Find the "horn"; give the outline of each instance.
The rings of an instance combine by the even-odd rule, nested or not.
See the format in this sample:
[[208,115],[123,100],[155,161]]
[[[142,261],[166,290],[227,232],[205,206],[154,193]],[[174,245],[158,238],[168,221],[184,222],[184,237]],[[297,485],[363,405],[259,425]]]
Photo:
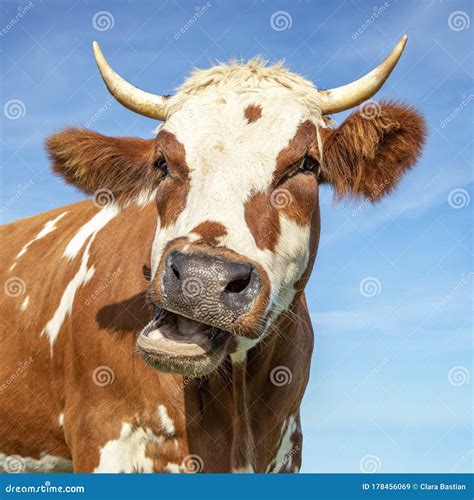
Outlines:
[[94,40],[93,47],[94,57],[102,77],[109,91],[118,102],[132,111],[144,116],[155,119],[162,120],[166,119],[166,97],[145,92],[130,84],[116,73],[109,65],[102,52],[98,43]]
[[321,98],[321,110],[323,115],[340,112],[351,108],[372,97],[383,85],[391,73],[401,56],[407,41],[407,36],[404,35],[383,62],[377,67],[359,79],[343,86],[331,89],[319,91]]

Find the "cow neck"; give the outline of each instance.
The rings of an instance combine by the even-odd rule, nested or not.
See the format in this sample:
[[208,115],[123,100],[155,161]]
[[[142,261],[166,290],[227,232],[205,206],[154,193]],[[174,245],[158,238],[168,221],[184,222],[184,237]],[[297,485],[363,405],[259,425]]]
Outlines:
[[233,407],[232,422],[233,436],[231,454],[231,465],[233,471],[244,472],[252,472],[256,466],[256,456],[255,441],[252,430],[251,421],[251,402],[253,389],[260,395],[263,387],[271,383],[270,374],[274,364],[275,353],[281,350],[285,353],[288,348],[287,336],[291,337],[295,326],[293,317],[297,317],[297,310],[302,296],[304,301],[304,295],[298,293],[288,310],[276,321],[274,330],[266,340],[252,349],[241,363],[232,363],[232,391]]
[[249,392],[247,382],[247,358],[242,363],[232,363],[233,399],[233,412],[232,419],[233,435],[231,453],[231,466],[234,471],[250,472],[254,470],[255,464],[255,445],[250,422],[249,399]]

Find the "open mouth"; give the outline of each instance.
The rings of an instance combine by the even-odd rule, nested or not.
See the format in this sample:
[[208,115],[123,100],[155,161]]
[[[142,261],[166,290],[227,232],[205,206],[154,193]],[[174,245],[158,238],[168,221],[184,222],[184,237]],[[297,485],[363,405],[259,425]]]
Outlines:
[[220,329],[155,306],[153,312],[153,320],[147,324],[138,337],[137,344],[138,349],[148,364],[162,371],[197,376],[206,374],[213,370],[222,360],[226,351],[225,347],[232,334]]

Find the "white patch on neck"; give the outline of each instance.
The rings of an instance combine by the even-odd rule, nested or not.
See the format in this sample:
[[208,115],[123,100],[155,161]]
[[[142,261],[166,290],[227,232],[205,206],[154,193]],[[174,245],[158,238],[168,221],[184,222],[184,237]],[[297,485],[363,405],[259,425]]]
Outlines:
[[172,473],[181,473],[181,467],[179,464],[168,462],[166,466],[165,467],[165,472]]
[[173,420],[170,418],[166,408],[164,405],[158,405],[157,412],[160,423],[167,436],[173,436],[175,433],[175,426]]
[[263,336],[263,335],[255,339],[251,339],[246,337],[236,335],[237,346],[236,351],[231,354],[230,356],[233,363],[236,364],[242,363],[246,360],[247,356],[247,352],[252,348],[259,343]]
[[77,232],[68,245],[64,253],[67,258],[71,259],[79,252],[87,238],[90,238],[84,251],[78,271],[67,285],[62,296],[58,307],[52,317],[46,325],[41,334],[47,334],[51,345],[51,356],[53,353],[53,347],[65,318],[71,314],[72,308],[76,294],[79,288],[90,281],[95,271],[94,265],[88,267],[89,254],[91,246],[97,234],[111,219],[117,215],[118,211],[117,207],[108,207],[103,209],[99,212]]
[[243,467],[236,468],[232,470],[232,473],[253,473],[255,472],[253,466],[249,464]]
[[58,422],[60,427],[63,427],[64,425],[64,413],[61,413],[58,418]]
[[[55,218],[45,223],[43,227],[39,232],[34,238],[24,245],[15,258],[17,259],[24,255],[27,251],[31,244],[40,239],[44,237],[52,232],[57,228],[56,224],[68,211],[62,213]],[[15,265],[14,263],[10,269],[14,269]]]
[[133,429],[130,423],[123,423],[119,437],[106,443],[100,450],[100,461],[94,472],[99,473],[150,473],[154,471],[154,464],[151,458],[146,456],[146,450],[148,443],[162,443],[165,438],[155,436],[150,429],[141,427]]
[[30,457],[23,457],[16,455],[6,455],[0,452],[0,472],[13,472],[36,473],[58,473],[73,472],[72,461],[62,457],[54,456],[45,452],[41,454],[39,459],[35,459]]
[[87,245],[81,260],[79,269],[66,287],[61,298],[59,305],[52,317],[46,325],[41,334],[45,334],[48,336],[51,346],[51,356],[53,353],[53,347],[65,318],[71,314],[72,308],[76,293],[80,287],[90,281],[95,271],[94,266],[87,267],[89,256],[89,251],[93,240],[92,237]]
[[94,238],[99,231],[119,213],[119,208],[113,204],[109,206],[105,207],[98,212],[85,224],[79,230],[69,242],[64,252],[63,256],[70,260],[74,258],[79,252],[89,237]]
[[29,301],[29,296],[27,296],[22,303],[19,310],[24,311],[27,309]]
[[291,438],[297,429],[297,423],[294,416],[290,416],[284,423],[282,427],[281,434],[282,434],[279,447],[275,456],[266,469],[266,473],[275,472],[279,472],[287,463],[289,469],[291,466],[292,458],[292,452],[294,449]]

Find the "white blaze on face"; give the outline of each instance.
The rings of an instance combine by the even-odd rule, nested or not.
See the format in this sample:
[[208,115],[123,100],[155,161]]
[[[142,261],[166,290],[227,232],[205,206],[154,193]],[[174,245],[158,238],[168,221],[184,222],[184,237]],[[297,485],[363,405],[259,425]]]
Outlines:
[[[309,259],[310,226],[302,227],[280,213],[280,235],[275,251],[263,250],[258,247],[245,218],[245,203],[256,193],[267,192],[273,180],[278,155],[289,143],[296,133],[300,124],[307,120],[319,123],[321,117],[312,115],[292,91],[281,86],[269,88],[259,92],[239,92],[210,90],[206,94],[190,96],[168,119],[161,129],[172,133],[184,147],[189,174],[190,184],[185,207],[171,226],[161,228],[159,219],[152,252],[152,272],[155,273],[166,245],[175,238],[186,236],[191,241],[198,238],[191,230],[207,220],[223,224],[227,234],[219,238],[219,244],[261,265],[268,274],[271,287],[271,299],[269,307],[279,311],[287,308],[294,296],[293,285],[303,272]],[[260,106],[262,115],[250,124],[244,113],[247,106]]]

